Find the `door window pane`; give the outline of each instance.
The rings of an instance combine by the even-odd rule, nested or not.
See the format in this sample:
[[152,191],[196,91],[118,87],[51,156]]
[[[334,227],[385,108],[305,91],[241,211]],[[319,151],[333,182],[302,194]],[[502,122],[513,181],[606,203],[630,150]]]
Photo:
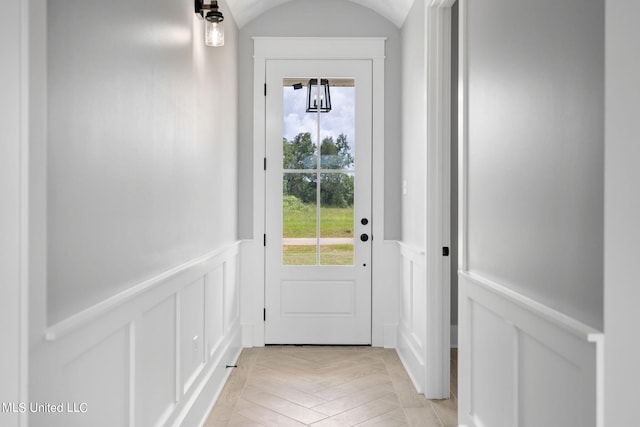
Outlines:
[[283,232],[282,254],[284,265],[317,265],[317,218],[316,195],[316,174],[302,173],[285,173],[283,177],[283,222],[282,226]]
[[353,265],[354,251],[354,175],[345,173],[322,173],[321,177],[320,196],[321,201],[320,216],[320,265]]
[[[318,124],[317,115],[305,113],[306,105],[306,83],[310,78],[302,78],[298,79],[285,79],[283,89],[283,169],[317,169],[317,128]],[[295,89],[298,85],[302,83],[302,88]]]
[[[354,265],[354,196],[355,162],[355,79],[345,78],[314,78],[284,78],[283,83],[283,204],[283,232],[282,255],[283,264],[290,266],[329,266]],[[331,93],[331,111],[307,112],[307,86],[314,79],[316,83],[328,81]]]
[[354,119],[355,109],[355,88],[353,79],[328,79],[331,93],[332,107],[331,111],[320,115],[320,125],[321,143],[320,147],[322,169],[353,169],[355,165],[355,151],[354,147],[355,137],[355,123]]

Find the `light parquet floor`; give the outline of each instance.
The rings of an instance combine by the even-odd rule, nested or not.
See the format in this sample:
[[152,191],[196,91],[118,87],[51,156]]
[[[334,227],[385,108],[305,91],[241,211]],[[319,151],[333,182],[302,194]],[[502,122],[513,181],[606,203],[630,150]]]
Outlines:
[[399,426],[448,427],[457,425],[457,351],[452,349],[451,389],[452,397],[447,400],[429,400],[417,393],[394,350],[368,347],[273,346],[268,347],[244,349],[219,398],[205,423],[205,427],[232,426],[275,426],[279,427],[296,426],[330,427],[361,426]]

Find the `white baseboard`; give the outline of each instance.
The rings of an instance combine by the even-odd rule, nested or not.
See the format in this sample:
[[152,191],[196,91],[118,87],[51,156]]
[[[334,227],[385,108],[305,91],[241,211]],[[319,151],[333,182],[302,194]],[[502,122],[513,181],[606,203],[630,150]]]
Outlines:
[[427,353],[426,349],[427,333],[426,328],[427,322],[426,303],[427,299],[426,272],[426,264],[425,249],[417,248],[399,242],[400,254],[399,325],[397,335],[397,352],[415,386],[419,393],[424,393],[426,389],[426,364],[425,357]]
[[242,349],[240,335],[242,331],[238,328],[226,345],[226,349],[217,360],[212,363],[207,373],[202,378],[199,385],[199,389],[174,421],[172,424],[175,427],[191,425],[198,426],[204,425],[208,416],[220,395],[228,378],[231,373],[233,368],[226,367],[236,365]]
[[384,325],[384,348],[397,348],[397,342],[398,323],[388,323]]
[[424,393],[424,382],[425,364],[421,354],[421,347],[414,336],[405,328],[399,327],[397,353],[407,373],[418,393]]
[[244,323],[241,325],[242,331],[242,345],[246,348],[253,347],[253,325]]

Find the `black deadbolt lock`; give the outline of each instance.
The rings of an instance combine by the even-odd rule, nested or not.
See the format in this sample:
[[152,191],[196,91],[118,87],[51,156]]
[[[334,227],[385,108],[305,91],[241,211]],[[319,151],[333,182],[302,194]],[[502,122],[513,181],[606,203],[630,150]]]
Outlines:
[[361,234],[360,239],[363,242],[365,242],[369,240],[369,236],[366,234]]
[[362,218],[361,220],[361,224],[363,225],[367,225],[368,223],[368,219],[366,218]]

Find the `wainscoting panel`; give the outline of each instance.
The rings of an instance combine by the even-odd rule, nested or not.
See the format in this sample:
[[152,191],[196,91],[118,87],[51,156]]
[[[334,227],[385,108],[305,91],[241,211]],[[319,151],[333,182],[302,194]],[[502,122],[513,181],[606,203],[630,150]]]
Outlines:
[[175,297],[171,296],[143,314],[141,318],[132,323],[132,330],[135,337],[135,353],[134,382],[133,386],[135,394],[135,407],[132,411],[136,425],[162,425],[163,421],[169,416],[175,405],[176,347],[176,329],[175,325],[176,311],[176,304]]
[[[128,378],[120,373],[128,371],[129,355],[129,335],[126,328],[114,333],[73,360],[68,361],[62,368],[60,373],[64,380],[66,392],[65,399],[41,402],[58,404],[62,402],[64,406],[62,413],[66,419],[65,425],[125,425],[129,418],[128,406],[129,384]],[[109,405],[105,404],[105,396],[121,396],[121,399],[113,399]],[[94,368],[100,366],[99,370]],[[81,412],[86,409],[86,413]]]
[[598,358],[603,346],[602,333],[514,291],[474,273],[459,272],[460,335],[459,350],[459,425],[478,427],[577,426],[597,426],[601,409],[599,371],[602,362]]
[[226,262],[223,264],[224,274],[224,327],[225,335],[239,327],[240,305],[240,295],[238,283],[238,271],[239,267],[238,256],[230,262]]
[[204,329],[204,288],[205,276],[182,288],[180,295],[180,317],[179,321],[180,327],[180,370],[182,389],[182,393],[186,393],[195,380],[200,371],[203,367],[205,362]]
[[401,287],[398,335],[397,340],[397,352],[416,388],[419,393],[424,393],[425,387],[425,362],[424,358],[426,354],[425,344],[426,340],[426,260],[424,251],[404,244],[400,242],[401,268]]
[[220,345],[224,337],[224,311],[223,307],[224,297],[224,265],[220,265],[212,270],[208,276],[205,291],[206,298],[207,338],[208,351],[210,358],[215,358],[216,352],[220,349]]
[[45,340],[32,347],[31,399],[35,402],[62,403],[65,411],[30,414],[30,426],[163,426],[198,425],[203,422],[225,382],[241,350],[241,336],[238,305],[238,242],[179,266],[48,328],[44,333]]

